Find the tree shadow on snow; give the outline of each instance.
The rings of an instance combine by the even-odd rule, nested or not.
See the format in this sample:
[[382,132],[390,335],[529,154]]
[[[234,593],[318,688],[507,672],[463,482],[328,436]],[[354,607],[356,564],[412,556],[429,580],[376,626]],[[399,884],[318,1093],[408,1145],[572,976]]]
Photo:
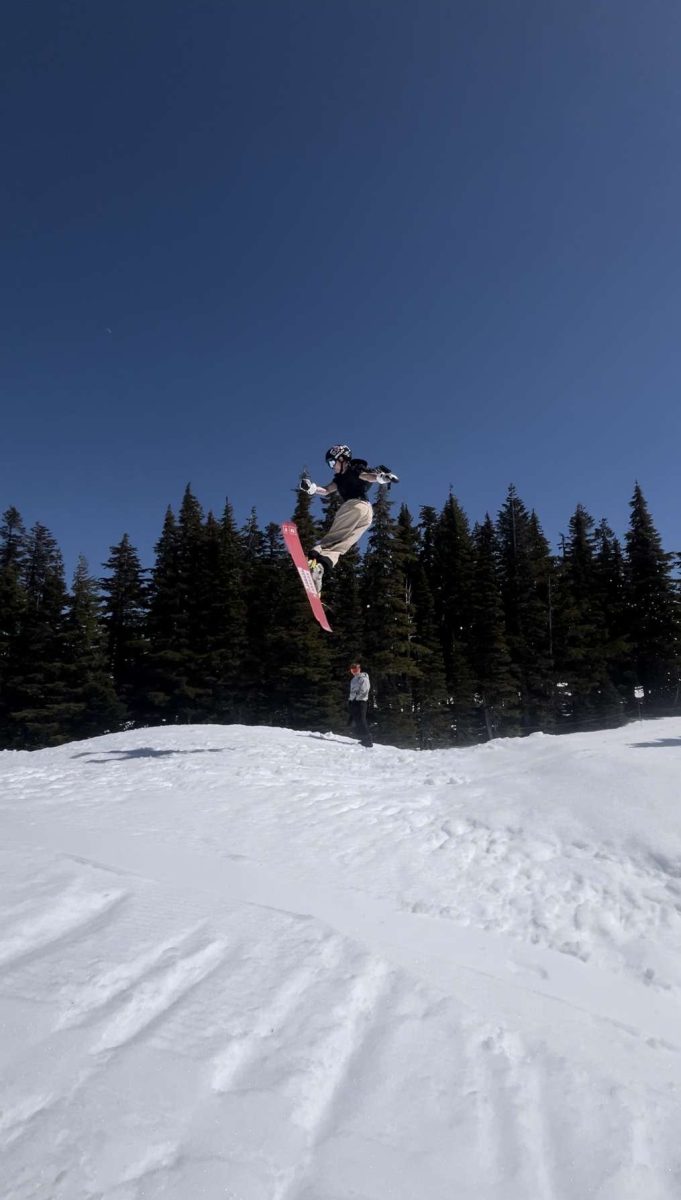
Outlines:
[[87,758],[91,763],[105,764],[112,761],[123,761],[138,758],[159,758],[185,754],[222,753],[233,748],[228,747],[218,748],[199,748],[187,750],[160,750],[149,747],[142,747],[128,750],[101,751],[98,753],[108,755],[104,758],[98,758],[91,752],[82,752],[72,755],[73,758]]
[[677,738],[661,738],[654,741],[641,742],[637,743],[632,743],[632,748],[646,748],[669,747],[677,747],[681,746],[681,737]]

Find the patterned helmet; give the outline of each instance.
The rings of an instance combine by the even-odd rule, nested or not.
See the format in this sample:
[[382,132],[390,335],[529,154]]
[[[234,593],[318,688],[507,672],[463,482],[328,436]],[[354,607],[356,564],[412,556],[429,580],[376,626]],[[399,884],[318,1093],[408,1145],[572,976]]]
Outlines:
[[331,468],[336,461],[350,461],[352,458],[352,453],[349,446],[340,444],[332,446],[328,449],[325,456],[327,463]]

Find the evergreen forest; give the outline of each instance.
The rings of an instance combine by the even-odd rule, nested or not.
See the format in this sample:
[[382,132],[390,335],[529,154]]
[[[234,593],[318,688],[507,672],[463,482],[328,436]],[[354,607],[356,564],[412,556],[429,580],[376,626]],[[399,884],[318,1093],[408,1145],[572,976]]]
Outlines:
[[[424,749],[469,744],[501,736],[602,728],[632,719],[680,711],[681,589],[678,578],[679,555],[664,550],[639,485],[631,498],[629,527],[622,544],[607,525],[577,505],[558,553],[552,551],[535,512],[529,511],[512,485],[497,516],[473,525],[452,493],[440,511],[424,506],[417,519],[381,488],[376,499],[374,523],[360,551],[352,550],[327,577],[324,595],[334,633],[326,635],[315,621],[276,524],[261,527],[255,511],[240,529],[228,503],[220,516],[205,512],[188,486],[177,510],[166,511],[151,570],[144,567],[127,533],[111,550],[99,576],[81,558],[69,586],[59,547],[47,527],[39,523],[28,531],[15,507],[4,512],[0,526],[0,749],[34,749],[133,727],[180,723],[238,723],[346,733],[349,662],[359,658],[373,681],[369,716],[377,742]],[[310,498],[301,492],[293,516],[307,548],[333,520],[337,497],[328,498],[320,521],[311,513]]]

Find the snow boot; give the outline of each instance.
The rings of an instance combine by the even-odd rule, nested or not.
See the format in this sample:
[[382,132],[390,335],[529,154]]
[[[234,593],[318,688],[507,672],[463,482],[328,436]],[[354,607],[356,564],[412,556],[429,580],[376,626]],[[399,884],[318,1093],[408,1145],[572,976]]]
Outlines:
[[332,570],[332,562],[325,556],[313,551],[312,551],[308,558],[308,564],[312,578],[318,594],[321,595],[322,586],[325,569]]
[[321,595],[324,572],[324,566],[315,558],[310,558],[308,561],[308,565],[312,579],[318,594]]

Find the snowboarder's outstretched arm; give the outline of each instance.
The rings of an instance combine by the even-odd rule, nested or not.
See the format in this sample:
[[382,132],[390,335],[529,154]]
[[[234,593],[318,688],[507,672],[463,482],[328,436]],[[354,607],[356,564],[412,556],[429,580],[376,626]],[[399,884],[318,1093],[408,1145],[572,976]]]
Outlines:
[[313,495],[317,494],[325,496],[335,493],[337,490],[334,480],[325,486],[319,485],[315,483],[306,476],[302,476],[300,483],[300,489],[309,495]]
[[399,477],[384,466],[380,466],[375,468],[368,468],[360,473],[359,477],[363,480],[370,483],[376,483],[384,486],[394,482],[399,482]]

